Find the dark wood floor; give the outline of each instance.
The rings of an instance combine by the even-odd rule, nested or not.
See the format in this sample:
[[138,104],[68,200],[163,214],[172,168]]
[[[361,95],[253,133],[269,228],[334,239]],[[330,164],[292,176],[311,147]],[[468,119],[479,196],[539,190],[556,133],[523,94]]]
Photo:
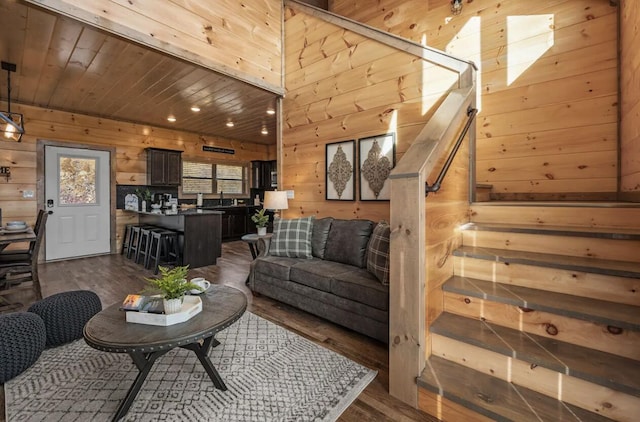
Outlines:
[[[217,265],[190,270],[189,278],[201,276],[212,282],[232,286],[246,293],[249,303],[249,311],[271,321],[379,372],[376,378],[344,413],[339,420],[344,422],[385,421],[434,421],[437,420],[404,404],[388,395],[388,354],[387,345],[263,296],[254,296],[245,284],[251,259],[247,245],[240,241],[223,243],[223,253]],[[140,291],[144,285],[144,278],[153,276],[152,272],[144,269],[119,255],[109,255],[43,264],[39,266],[43,296],[70,290],[84,289],[96,292],[101,299],[103,307],[120,302],[129,293]],[[4,416],[4,392],[0,390],[1,421]],[[20,300],[27,305],[32,299],[25,296]]]

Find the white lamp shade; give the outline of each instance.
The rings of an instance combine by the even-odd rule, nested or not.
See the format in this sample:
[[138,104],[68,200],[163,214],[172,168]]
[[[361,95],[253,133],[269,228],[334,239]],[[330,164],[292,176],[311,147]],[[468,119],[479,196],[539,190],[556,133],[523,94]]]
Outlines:
[[263,206],[265,209],[278,210],[288,209],[288,204],[287,195],[286,191],[266,191],[265,193]]

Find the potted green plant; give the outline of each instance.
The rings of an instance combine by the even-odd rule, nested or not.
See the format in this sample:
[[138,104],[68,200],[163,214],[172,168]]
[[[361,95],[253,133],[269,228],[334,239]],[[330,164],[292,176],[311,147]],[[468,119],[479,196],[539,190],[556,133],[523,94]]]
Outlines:
[[167,267],[159,266],[160,275],[159,278],[144,278],[148,285],[146,291],[156,294],[160,294],[163,298],[164,309],[166,314],[176,313],[180,311],[185,293],[195,289],[203,291],[203,288],[187,280],[186,278],[188,271],[188,266],[177,266],[171,269]]
[[141,200],[141,211],[147,211],[147,205],[150,205],[151,201],[151,193],[149,189],[148,188],[144,189],[136,188],[135,192],[137,196],[139,196]]
[[266,227],[269,221],[269,216],[265,214],[266,209],[262,208],[254,214],[251,218],[254,223],[255,223],[258,230],[258,235],[262,236],[266,235]]

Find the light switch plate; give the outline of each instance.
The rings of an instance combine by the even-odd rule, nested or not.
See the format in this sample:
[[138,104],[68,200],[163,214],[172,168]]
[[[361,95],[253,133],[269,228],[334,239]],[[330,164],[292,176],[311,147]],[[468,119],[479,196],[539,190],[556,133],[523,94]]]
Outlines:
[[23,198],[33,198],[34,196],[34,191],[32,190],[24,190],[23,193]]
[[288,190],[286,191],[287,193],[287,199],[294,199],[294,190]]

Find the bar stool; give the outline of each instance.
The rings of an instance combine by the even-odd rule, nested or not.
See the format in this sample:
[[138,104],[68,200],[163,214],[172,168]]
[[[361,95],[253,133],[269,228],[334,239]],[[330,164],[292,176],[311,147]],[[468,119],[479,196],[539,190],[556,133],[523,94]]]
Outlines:
[[121,251],[121,255],[124,255],[126,250],[128,252],[130,238],[131,236],[131,230],[133,226],[133,224],[126,224],[125,227],[125,231],[122,240]]
[[130,259],[136,255],[138,248],[138,242],[140,238],[140,234],[141,226],[133,225],[130,227],[130,231],[127,244],[127,251],[126,258]]
[[180,265],[180,253],[178,239],[178,233],[171,230],[164,230],[162,231],[152,231],[150,234],[149,247],[149,251],[146,257],[145,268],[150,268],[150,266],[153,262],[154,275],[158,273],[158,268],[160,264],[175,265]]
[[144,226],[140,228],[140,233],[138,242],[136,250],[135,261],[137,263],[142,263],[146,267],[150,250],[151,242],[151,233],[155,231],[161,231],[165,229],[158,228],[154,226]]
[[138,252],[140,250],[142,237],[141,236],[141,230],[144,228],[156,227],[149,225],[144,224],[142,225],[131,225],[130,232],[127,247],[127,253],[126,257],[129,259],[134,259],[136,263],[139,257]]

